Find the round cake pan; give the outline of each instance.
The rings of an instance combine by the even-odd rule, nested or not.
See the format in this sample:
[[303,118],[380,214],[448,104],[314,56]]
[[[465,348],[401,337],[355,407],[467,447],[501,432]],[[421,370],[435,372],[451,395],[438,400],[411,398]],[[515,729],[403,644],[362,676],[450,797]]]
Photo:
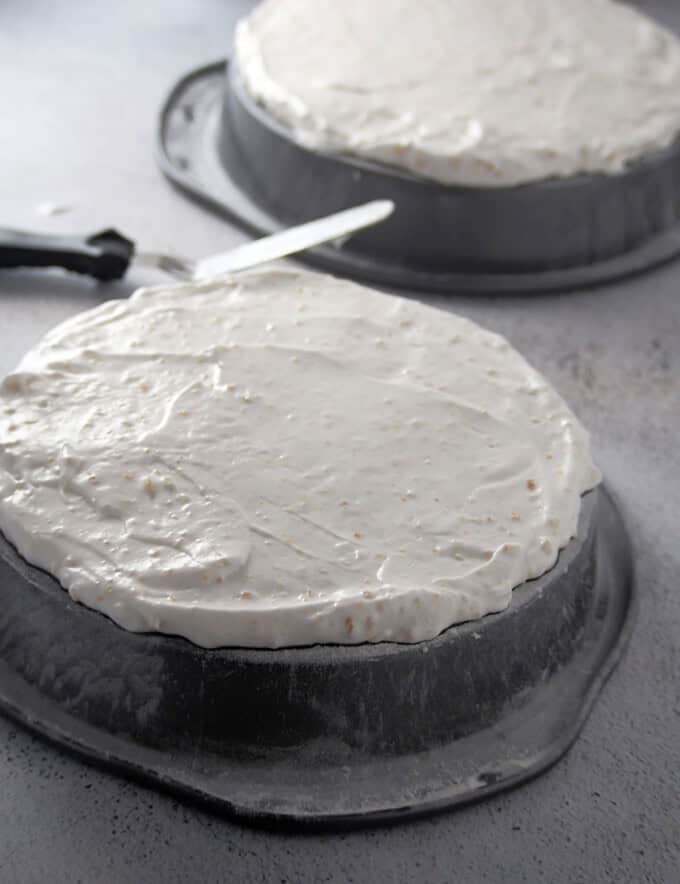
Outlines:
[[302,257],[309,262],[341,274],[380,284],[456,293],[530,293],[595,285],[635,274],[680,254],[680,142],[639,162],[620,175],[586,175],[509,187],[491,188],[446,186],[376,163],[308,150],[295,142],[288,131],[247,95],[235,70],[222,62],[189,74],[174,87],[161,112],[158,157],[165,174],[186,191],[257,234],[265,234],[372,199],[391,198],[398,209],[389,220],[357,234],[335,248],[313,250]]
[[0,706],[23,723],[81,754],[256,823],[342,827],[404,818],[480,798],[534,776],[558,759],[575,737],[600,686],[618,658],[631,626],[633,582],[628,540],[614,504],[602,488],[584,497],[578,532],[549,573],[516,589],[506,611],[452,627],[433,640],[410,645],[390,643],[261,650],[231,648],[204,650],[181,638],[125,632],[102,615],[74,602],[51,576],[27,564],[0,535]]

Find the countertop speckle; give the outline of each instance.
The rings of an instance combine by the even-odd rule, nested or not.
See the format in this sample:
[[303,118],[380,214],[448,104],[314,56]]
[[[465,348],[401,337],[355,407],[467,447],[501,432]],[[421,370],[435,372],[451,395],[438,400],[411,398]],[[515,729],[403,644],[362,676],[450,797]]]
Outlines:
[[[287,835],[250,830],[94,768],[35,738],[0,716],[0,880],[9,884],[35,882],[238,882],[514,882],[677,882],[680,863],[680,543],[680,262],[638,279],[595,291],[535,298],[436,298],[429,301],[466,315],[503,334],[556,385],[591,430],[596,458],[622,506],[635,545],[641,610],[629,650],[606,687],[583,732],[568,756],[538,780],[482,804],[419,822],[351,834]],[[113,224],[148,248],[170,248],[193,257],[242,241],[243,235],[186,200],[160,176],[153,159],[155,115],[166,90],[183,71],[224,55],[235,19],[249,4],[232,0],[96,3],[7,0],[0,6],[0,55],[4,72],[3,123],[0,138],[3,225],[55,231],[93,231]],[[66,275],[11,271],[0,275],[0,374],[5,373],[50,326],[80,310],[159,278],[134,272],[126,282],[104,287]],[[680,6],[670,0],[638,4],[680,31]],[[67,207],[68,211],[45,215],[44,203]]]

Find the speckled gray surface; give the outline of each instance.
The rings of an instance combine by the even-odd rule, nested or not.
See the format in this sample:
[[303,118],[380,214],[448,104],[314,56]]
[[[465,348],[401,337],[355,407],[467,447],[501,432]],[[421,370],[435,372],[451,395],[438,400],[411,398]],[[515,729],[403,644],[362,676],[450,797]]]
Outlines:
[[[680,858],[680,264],[631,282],[595,292],[532,299],[436,300],[506,335],[560,389],[592,431],[596,456],[623,507],[634,542],[639,571],[640,613],[629,651],[608,684],[573,751],[545,776],[521,789],[465,810],[398,827],[344,835],[276,835],[248,830],[82,764],[0,718],[0,882],[18,882],[255,882],[450,882],[676,882]],[[168,86],[182,71],[222,55],[234,19],[248,4],[223,0],[96,3],[5,0],[0,6],[0,55],[3,85],[3,119],[0,134],[2,224],[55,230],[92,230],[113,223],[149,247],[173,247],[194,256],[238,242],[242,237],[174,192],[155,169],[152,152],[155,110]],[[66,316],[151,279],[138,274],[117,289],[52,275],[13,272],[0,275],[0,373],[10,369],[22,354],[48,327]],[[641,4],[680,30],[680,6],[673,0]],[[36,215],[35,205],[47,200],[72,206],[70,213],[47,218]]]

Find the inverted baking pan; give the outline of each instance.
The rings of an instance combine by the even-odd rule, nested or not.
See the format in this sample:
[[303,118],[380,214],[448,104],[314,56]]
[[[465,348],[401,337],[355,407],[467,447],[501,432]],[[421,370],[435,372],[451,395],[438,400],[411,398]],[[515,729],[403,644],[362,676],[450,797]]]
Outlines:
[[331,645],[269,650],[228,648],[205,650],[182,638],[126,632],[99,613],[74,602],[51,576],[27,564],[0,534],[0,706],[26,725],[87,757],[253,822],[302,826],[350,826],[404,818],[480,798],[530,778],[557,760],[575,738],[596,694],[619,655],[631,626],[633,583],[628,540],[612,498],[601,488],[585,495],[577,534],[549,573],[516,589],[506,611],[452,627],[433,640],[412,644]]
[[307,262],[339,274],[384,285],[454,293],[530,293],[595,285],[639,273],[680,254],[680,142],[641,160],[619,175],[585,175],[502,188],[446,186],[379,164],[348,157],[311,151],[297,144],[288,131],[247,95],[231,65],[221,62],[190,73],[175,86],[161,110],[157,153],[162,169],[181,189],[255,233],[265,233],[372,198],[392,198],[398,205],[393,218],[379,228],[355,236],[337,247],[314,250],[304,257]]

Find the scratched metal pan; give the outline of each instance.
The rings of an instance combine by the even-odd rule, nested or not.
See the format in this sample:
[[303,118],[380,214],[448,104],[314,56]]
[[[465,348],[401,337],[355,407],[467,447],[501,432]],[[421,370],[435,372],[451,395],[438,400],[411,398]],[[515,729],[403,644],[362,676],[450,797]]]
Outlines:
[[680,254],[680,141],[636,163],[620,175],[583,175],[503,188],[447,186],[383,165],[345,156],[312,151],[297,144],[288,131],[247,95],[232,64],[221,62],[190,73],[173,88],[160,114],[157,155],[163,171],[178,187],[253,233],[264,234],[371,199],[389,197],[398,207],[390,220],[341,244],[308,252],[303,260],[332,272],[381,285],[449,293],[534,293],[591,286],[637,274]]
[[527,780],[553,764],[573,742],[597,694],[620,655],[632,625],[633,579],[629,542],[613,500],[602,487],[584,496],[578,531],[549,573],[516,589],[506,611],[448,629],[437,638],[412,645],[386,643],[345,646],[333,645],[267,650],[229,648],[205,650],[180,637],[128,633],[101,614],[74,602],[52,577],[26,563],[0,534],[0,707],[27,726],[86,758],[252,823],[271,826],[340,828],[400,820],[476,800]]

